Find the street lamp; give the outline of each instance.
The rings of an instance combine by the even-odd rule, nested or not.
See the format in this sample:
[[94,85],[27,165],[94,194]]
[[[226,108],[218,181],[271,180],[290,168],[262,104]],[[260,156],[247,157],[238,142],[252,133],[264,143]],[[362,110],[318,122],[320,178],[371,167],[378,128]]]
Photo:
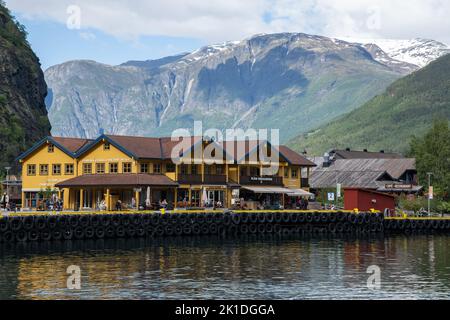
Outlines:
[[428,194],[428,215],[432,214],[431,213],[431,199],[432,195],[431,190],[431,176],[434,174],[430,172],[427,173],[428,177],[428,185],[429,189]]

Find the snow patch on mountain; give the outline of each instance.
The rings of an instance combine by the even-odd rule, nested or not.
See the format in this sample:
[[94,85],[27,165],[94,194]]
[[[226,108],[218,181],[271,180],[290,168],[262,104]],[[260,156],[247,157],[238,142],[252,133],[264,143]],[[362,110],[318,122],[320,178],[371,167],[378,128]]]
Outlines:
[[407,40],[379,39],[364,39],[342,38],[342,40],[350,42],[362,44],[363,45],[374,44],[381,48],[385,52],[393,59],[409,63],[419,67],[423,67],[442,56],[450,53],[450,47],[444,43],[433,40],[419,38]]

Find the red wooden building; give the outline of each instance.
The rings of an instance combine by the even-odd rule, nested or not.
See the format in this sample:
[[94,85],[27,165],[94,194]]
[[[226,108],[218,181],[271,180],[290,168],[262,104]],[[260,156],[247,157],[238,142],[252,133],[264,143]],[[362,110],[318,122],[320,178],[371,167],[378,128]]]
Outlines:
[[361,211],[367,211],[371,209],[382,211],[386,209],[395,210],[395,196],[388,194],[370,190],[365,189],[351,188],[344,188],[344,204],[345,210],[352,210],[357,209]]

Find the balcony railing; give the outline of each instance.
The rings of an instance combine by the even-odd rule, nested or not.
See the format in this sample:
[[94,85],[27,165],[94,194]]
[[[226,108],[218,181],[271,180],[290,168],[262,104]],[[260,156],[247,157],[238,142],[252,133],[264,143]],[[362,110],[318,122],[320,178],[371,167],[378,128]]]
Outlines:
[[178,183],[183,184],[202,184],[202,176],[197,174],[179,174],[178,177]]
[[207,184],[211,184],[215,185],[220,184],[218,185],[223,185],[227,183],[226,175],[205,175],[204,178],[204,183]]
[[240,184],[243,185],[256,185],[277,186],[282,186],[283,184],[283,178],[278,176],[265,176],[261,177],[257,176],[241,176],[240,179]]
[[310,187],[309,180],[308,178],[302,178],[301,181],[301,188],[308,188]]

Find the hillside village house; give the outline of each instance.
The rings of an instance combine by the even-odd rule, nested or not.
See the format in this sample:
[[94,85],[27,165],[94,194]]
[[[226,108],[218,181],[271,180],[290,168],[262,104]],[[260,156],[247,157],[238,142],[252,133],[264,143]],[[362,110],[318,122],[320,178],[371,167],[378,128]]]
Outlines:
[[[170,138],[154,138],[102,135],[94,140],[71,138],[47,137],[19,157],[22,168],[22,208],[35,209],[42,205],[44,190],[49,190],[63,200],[64,210],[97,210],[103,202],[107,210],[113,210],[119,199],[125,208],[139,208],[155,209],[165,199],[172,208],[212,206],[231,207],[244,199],[247,207],[252,208],[262,204],[269,205],[279,204],[286,206],[291,205],[298,197],[310,195],[304,189],[308,184],[310,170],[315,164],[283,145],[273,149],[279,154],[279,167],[277,175],[263,176],[262,170],[266,164],[259,156],[253,157],[262,147],[272,149],[267,142],[251,141],[217,142],[205,140],[201,137],[190,137],[176,164],[172,159],[172,152],[178,143]],[[198,157],[192,150],[200,148],[202,152],[213,143],[214,150],[220,154],[213,163],[202,156]],[[245,149],[244,157],[239,158],[235,152],[239,149]]]

